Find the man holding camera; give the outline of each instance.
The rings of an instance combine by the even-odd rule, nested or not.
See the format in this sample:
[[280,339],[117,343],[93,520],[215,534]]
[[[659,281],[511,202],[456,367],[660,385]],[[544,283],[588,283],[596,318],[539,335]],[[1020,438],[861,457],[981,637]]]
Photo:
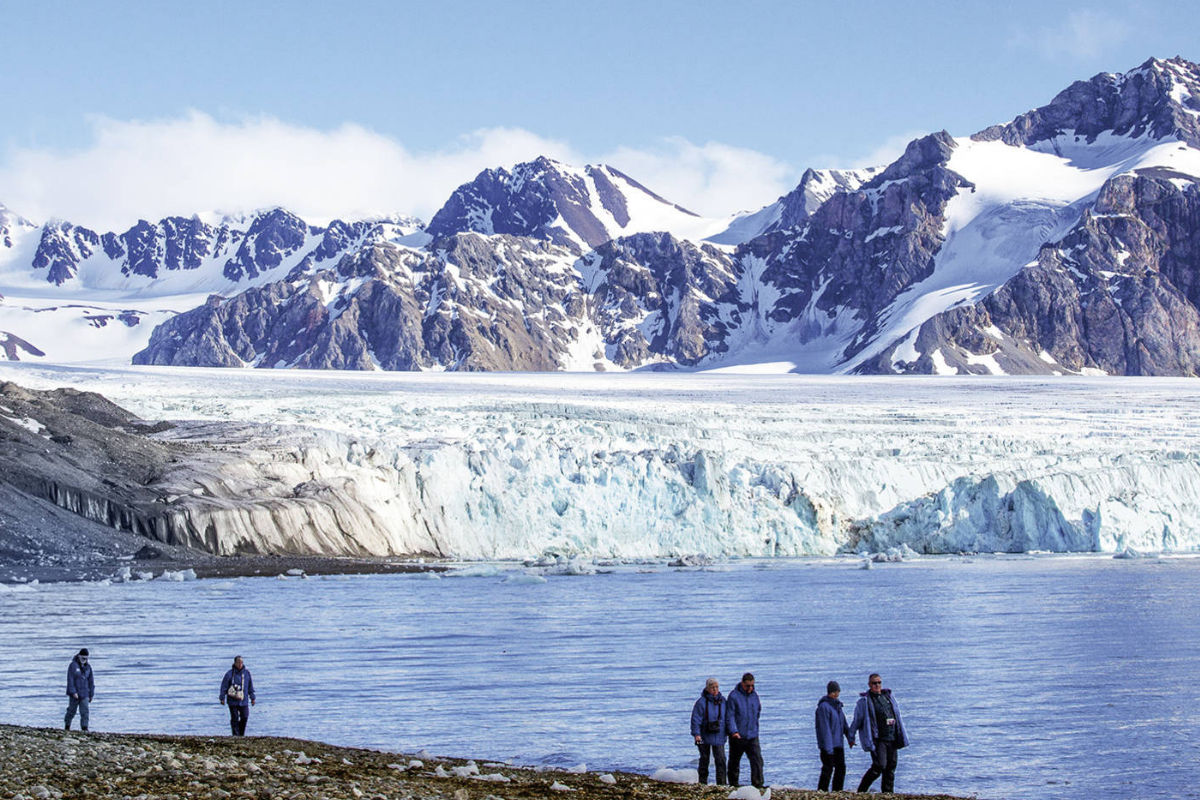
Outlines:
[[716,778],[714,782],[718,785],[726,785],[726,759],[724,745],[726,734],[726,701],[720,691],[717,679],[709,677],[700,697],[694,705],[691,717],[691,733],[700,752],[698,770],[699,784],[707,784],[710,756],[715,763]]
[[728,698],[727,725],[730,735],[730,749],[728,769],[728,776],[733,787],[739,785],[741,756],[747,755],[750,766],[752,785],[761,791],[765,786],[763,776],[763,762],[759,740],[759,719],[761,712],[761,701],[755,690],[755,676],[747,671]]
[[893,792],[898,750],[909,745],[909,740],[898,707],[890,689],[882,688],[881,675],[873,673],[869,677],[869,691],[861,693],[855,709],[854,719],[850,727],[850,737],[861,731],[860,741],[863,749],[871,753],[872,763],[857,787],[857,793],[866,792],[877,777],[882,775],[881,790],[885,793]]

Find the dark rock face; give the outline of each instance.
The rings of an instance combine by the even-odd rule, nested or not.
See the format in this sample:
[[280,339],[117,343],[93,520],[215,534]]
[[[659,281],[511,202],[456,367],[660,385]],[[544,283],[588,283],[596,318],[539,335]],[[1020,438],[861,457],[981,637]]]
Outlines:
[[0,331],[0,353],[6,361],[20,361],[22,353],[35,357],[44,357],[45,353],[29,342],[11,333]]
[[293,254],[304,245],[309,234],[309,228],[303,220],[282,209],[276,209],[255,219],[246,234],[234,256],[225,263],[223,274],[229,279],[235,281],[256,277],[261,273],[280,265],[284,258]]
[[798,323],[801,343],[827,334],[838,321],[849,315],[861,323],[842,356],[847,359],[868,343],[878,330],[878,316],[902,291],[932,273],[935,255],[942,243],[943,214],[947,202],[960,190],[974,187],[946,166],[955,143],[948,133],[942,132],[912,142],[902,157],[856,191],[836,192],[799,227],[774,231],[750,241],[738,249],[737,258],[742,271],[761,265],[760,283],[770,288],[775,299],[756,313],[778,326]]
[[1200,147],[1200,66],[1178,57],[1170,60],[1150,59],[1135,70],[1122,75],[1107,73],[1098,75],[1087,81],[1078,81],[1059,94],[1047,105],[1024,114],[1007,124],[988,128],[972,137],[984,141],[999,140],[1011,145],[1028,145],[1054,138],[1068,129],[1092,142],[1102,132],[1133,137],[1148,135],[1154,138],[1175,137],[1194,147]]
[[655,359],[692,366],[705,356],[726,350],[726,340],[734,324],[726,311],[731,310],[736,314],[746,310],[736,294],[736,279],[730,257],[718,248],[677,240],[667,234],[640,234],[608,242],[586,258],[590,270],[594,270],[592,301],[607,342],[613,347],[612,361],[624,367],[634,367]]
[[[921,359],[900,369],[910,372],[934,372],[931,354],[938,350],[947,364],[963,372],[987,372],[969,357],[990,355],[1005,371],[1030,373],[1090,369],[1125,375],[1200,375],[1200,249],[1195,232],[1200,229],[1200,186],[1196,179],[1156,168],[1117,176],[1106,183],[1092,208],[1063,240],[1043,247],[1036,264],[1026,268],[977,305],[949,310],[924,323],[916,340]],[[873,367],[884,372],[891,354],[885,354]]]
[[80,262],[90,257],[100,244],[100,236],[87,228],[76,227],[64,222],[50,223],[44,227],[39,245],[32,263],[34,270],[47,270],[47,281],[59,286],[76,275]]
[[594,360],[634,367],[652,361],[691,364],[720,347],[731,324],[721,310],[735,291],[731,259],[717,248],[679,241],[666,234],[643,234],[616,240],[579,261],[570,250],[536,239],[468,233],[437,239],[427,252],[381,242],[342,258],[334,269],[300,274],[224,299],[213,297],[202,307],[179,315],[156,329],[146,350],[134,356],[137,364],[408,370],[423,369],[549,371],[563,368],[584,331],[593,330]]
[[781,206],[779,219],[765,229],[764,233],[779,230],[794,228],[805,223],[822,204],[836,193],[855,191],[881,171],[875,168],[860,170],[815,170],[810,168],[805,170],[797,187],[779,200]]

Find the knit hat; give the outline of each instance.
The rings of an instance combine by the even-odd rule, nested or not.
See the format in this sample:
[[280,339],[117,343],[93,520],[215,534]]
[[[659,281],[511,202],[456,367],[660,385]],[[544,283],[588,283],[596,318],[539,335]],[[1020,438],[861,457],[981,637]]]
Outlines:
[[89,656],[89,652],[87,648],[84,648],[79,651],[78,655],[83,656]]
[[840,684],[836,681],[829,681],[827,685],[827,694],[832,694],[836,692],[840,692]]

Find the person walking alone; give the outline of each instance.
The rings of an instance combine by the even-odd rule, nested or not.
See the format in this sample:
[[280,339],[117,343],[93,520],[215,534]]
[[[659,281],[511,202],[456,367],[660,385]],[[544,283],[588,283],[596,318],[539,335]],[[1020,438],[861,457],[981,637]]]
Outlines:
[[252,677],[249,670],[245,668],[243,659],[240,655],[235,657],[231,669],[227,671],[221,682],[220,695],[220,702],[229,706],[232,736],[244,736],[249,714],[249,707],[256,702],[255,692]]
[[720,693],[718,679],[709,677],[700,697],[693,706],[691,717],[691,732],[699,751],[698,777],[700,785],[706,784],[709,772],[710,755],[715,764],[715,785],[725,785],[727,780],[725,745],[726,734],[726,698]]
[[832,791],[839,792],[843,790],[846,770],[844,740],[848,741],[850,747],[854,747],[854,740],[850,733],[850,726],[843,709],[843,704],[839,699],[841,686],[835,681],[829,681],[826,694],[819,700],[815,713],[815,727],[817,743],[820,751],[821,768],[818,784],[818,791],[830,791],[832,782]]
[[890,689],[882,688],[881,675],[873,673],[868,678],[868,692],[861,693],[855,709],[854,719],[850,727],[850,735],[852,739],[859,731],[862,748],[872,754],[872,765],[863,776],[856,791],[860,793],[867,791],[876,778],[882,775],[881,792],[893,793],[898,750],[909,745],[909,738],[898,707]]
[[79,713],[81,731],[89,731],[89,719],[90,703],[94,696],[94,681],[93,670],[89,663],[89,652],[87,648],[82,648],[68,666],[66,693],[68,697],[68,706],[64,720],[64,729],[69,731],[77,709]]
[[727,728],[730,734],[730,748],[728,770],[730,785],[739,786],[741,757],[744,753],[749,760],[752,785],[761,791],[765,785],[763,777],[763,762],[759,740],[759,720],[761,712],[761,700],[755,689],[755,676],[748,672],[743,675],[742,680],[729,695],[727,701]]

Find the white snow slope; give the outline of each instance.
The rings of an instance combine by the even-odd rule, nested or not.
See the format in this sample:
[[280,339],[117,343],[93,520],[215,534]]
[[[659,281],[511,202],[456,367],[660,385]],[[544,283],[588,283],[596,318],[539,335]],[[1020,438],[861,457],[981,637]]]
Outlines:
[[[286,516],[292,487],[314,481],[354,498],[357,524],[374,528],[344,532],[381,554],[424,551],[465,558],[523,558],[549,554],[634,558],[697,553],[732,556],[786,556],[883,549],[905,544],[921,552],[1200,550],[1200,383],[1170,379],[819,378],[791,376],[355,373],[147,368],[99,369],[0,364],[0,378],[34,388],[65,386],[97,391],[148,419],[199,419],[323,429],[337,434],[312,435],[277,426],[256,451],[256,462],[228,482],[260,486],[279,530],[303,530]],[[337,536],[321,529],[308,534],[313,551],[336,549]]]

